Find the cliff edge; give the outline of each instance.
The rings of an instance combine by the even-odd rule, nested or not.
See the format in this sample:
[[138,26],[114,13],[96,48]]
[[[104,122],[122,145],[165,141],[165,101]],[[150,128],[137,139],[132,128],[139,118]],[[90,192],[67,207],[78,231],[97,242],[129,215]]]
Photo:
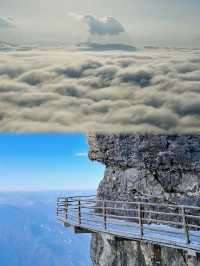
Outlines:
[[[165,202],[185,204],[191,204],[200,206],[200,135],[164,135],[142,134],[115,134],[109,135],[99,134],[91,135],[88,136],[89,150],[89,159],[103,163],[106,167],[104,177],[99,186],[96,196],[102,199],[123,200],[129,201],[136,195],[148,195],[160,197]],[[133,241],[118,241],[110,238],[104,234],[93,234],[91,244],[91,256],[94,266],[187,266],[200,266],[200,260],[199,256],[191,256],[183,251],[165,247]]]

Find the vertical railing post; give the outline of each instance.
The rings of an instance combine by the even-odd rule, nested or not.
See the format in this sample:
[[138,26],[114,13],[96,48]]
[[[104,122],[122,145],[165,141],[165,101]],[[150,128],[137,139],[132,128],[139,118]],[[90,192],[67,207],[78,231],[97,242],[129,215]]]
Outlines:
[[104,229],[108,228],[107,227],[107,221],[106,212],[107,214],[106,209],[106,201],[103,201],[103,213],[104,225]]
[[183,227],[185,235],[186,243],[189,244],[190,243],[189,230],[187,223],[187,220],[186,219],[184,206],[182,206],[181,209],[182,211],[182,215]]
[[65,217],[67,221],[68,215],[68,198],[65,198],[65,207],[64,205],[65,209]]
[[79,197],[78,202],[78,224],[81,225],[81,201]]
[[58,215],[58,211],[59,203],[59,199],[57,199],[56,212],[57,217]]
[[140,201],[138,204],[138,216],[140,229],[141,237],[144,235],[143,224],[142,213],[142,209]]

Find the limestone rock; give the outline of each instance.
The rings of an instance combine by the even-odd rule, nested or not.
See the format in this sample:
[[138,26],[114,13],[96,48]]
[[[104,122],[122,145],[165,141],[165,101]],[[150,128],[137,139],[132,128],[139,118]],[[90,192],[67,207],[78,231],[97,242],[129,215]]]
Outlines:
[[[169,202],[189,204],[200,206],[200,135],[168,135],[138,134],[112,134],[110,135],[100,134],[92,135],[88,135],[89,151],[89,159],[103,163],[106,167],[104,177],[100,184],[96,195],[100,198],[116,200],[130,200],[137,194],[141,194],[158,196],[164,201]],[[143,244],[132,241],[126,241],[108,240],[105,235],[99,234],[94,234],[92,238],[91,247],[91,255],[94,266],[152,266],[156,265],[165,266],[184,266],[188,265],[196,266],[200,265],[200,260],[197,258],[189,258],[186,253],[182,251],[164,247],[157,247],[153,245]]]

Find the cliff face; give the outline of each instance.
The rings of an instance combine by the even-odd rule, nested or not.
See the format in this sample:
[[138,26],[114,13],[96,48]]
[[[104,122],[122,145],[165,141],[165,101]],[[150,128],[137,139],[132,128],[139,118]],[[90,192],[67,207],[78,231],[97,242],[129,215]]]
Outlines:
[[[119,200],[131,200],[135,194],[144,194],[162,197],[163,201],[190,204],[195,204],[200,206],[200,136],[196,135],[144,135],[138,134],[116,135],[102,135],[89,135],[88,140],[90,149],[89,154],[90,159],[98,161],[105,164],[106,168],[104,177],[98,188],[97,195],[100,198]],[[132,241],[117,241],[113,239],[108,239],[108,236],[101,234],[94,234],[91,243],[91,257],[95,266],[149,266],[153,265],[170,266],[200,265],[199,257],[189,257],[183,252],[179,250],[140,243]]]

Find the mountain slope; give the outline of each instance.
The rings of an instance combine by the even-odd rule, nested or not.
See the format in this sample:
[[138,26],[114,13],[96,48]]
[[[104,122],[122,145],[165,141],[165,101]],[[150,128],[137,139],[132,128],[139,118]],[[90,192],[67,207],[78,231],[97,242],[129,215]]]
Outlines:
[[75,235],[56,221],[54,206],[52,203],[45,203],[39,202],[26,207],[18,207],[7,204],[0,204],[0,218],[1,216],[0,225],[0,265],[5,266],[82,266],[86,266],[90,265],[89,250],[89,244],[90,238],[85,235]]

